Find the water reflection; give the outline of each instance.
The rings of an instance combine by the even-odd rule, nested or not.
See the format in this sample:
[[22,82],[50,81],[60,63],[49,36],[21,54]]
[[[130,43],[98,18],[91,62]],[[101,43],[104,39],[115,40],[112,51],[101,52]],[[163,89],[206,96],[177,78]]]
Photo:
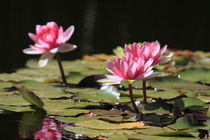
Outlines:
[[19,137],[22,139],[33,138],[35,133],[40,130],[42,126],[43,118],[45,117],[45,113],[37,111],[35,112],[31,112],[23,113],[21,119],[19,121],[18,125],[18,129]]
[[36,140],[38,139],[43,140],[60,140],[62,139],[62,135],[60,131],[59,132],[60,126],[55,123],[53,117],[49,116],[46,116],[43,122],[43,124],[42,129],[36,132],[34,138]]

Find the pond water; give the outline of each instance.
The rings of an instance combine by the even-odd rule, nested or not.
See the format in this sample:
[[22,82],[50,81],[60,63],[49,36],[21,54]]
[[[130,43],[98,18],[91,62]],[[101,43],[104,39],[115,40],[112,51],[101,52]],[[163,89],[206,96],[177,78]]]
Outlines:
[[5,140],[14,140],[29,139],[33,139],[36,132],[41,129],[42,125],[42,122],[45,116],[45,114],[38,112],[37,112],[17,113],[8,111],[2,111],[2,113],[0,115],[0,139]]

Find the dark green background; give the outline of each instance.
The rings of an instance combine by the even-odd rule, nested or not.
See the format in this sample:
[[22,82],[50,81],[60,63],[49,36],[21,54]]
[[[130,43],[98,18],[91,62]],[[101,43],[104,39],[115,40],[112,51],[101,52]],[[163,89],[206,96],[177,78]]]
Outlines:
[[173,48],[208,51],[210,50],[209,42],[210,34],[210,2],[207,0],[198,1],[188,0],[128,0],[63,0],[58,1],[50,0],[8,0],[1,3],[0,7],[1,25],[0,42],[1,40],[0,63],[0,72],[10,72],[20,67],[23,67],[27,59],[32,58],[38,58],[38,56],[29,56],[22,53],[22,49],[27,48],[29,44],[33,43],[27,36],[28,32],[35,32],[35,24],[45,24],[49,21],[55,21],[66,29],[69,25],[75,25],[76,29],[70,42],[78,45],[78,49],[73,52],[69,53],[63,55],[63,58],[68,60],[78,58],[85,54],[100,53],[111,53],[112,49],[118,45],[123,45],[127,43],[138,41],[152,41],[159,40],[162,45],[168,44],[169,48]]

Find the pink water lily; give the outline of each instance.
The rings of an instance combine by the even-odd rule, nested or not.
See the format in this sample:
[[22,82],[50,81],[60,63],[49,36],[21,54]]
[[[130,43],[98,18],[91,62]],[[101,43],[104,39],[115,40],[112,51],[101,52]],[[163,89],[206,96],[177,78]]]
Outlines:
[[114,63],[108,60],[107,62],[106,60],[107,70],[113,75],[107,75],[107,78],[116,82],[119,82],[123,80],[143,80],[148,79],[154,76],[156,74],[154,74],[151,66],[153,62],[153,59],[149,59],[145,61],[144,57],[138,58],[128,57],[120,58],[114,57]]
[[[140,45],[136,43],[134,43],[130,45],[125,45],[124,52],[126,56],[126,57],[139,58],[143,57],[145,61],[152,59],[154,60],[151,65],[158,65],[162,63],[168,61],[166,60],[170,60],[173,54],[171,52],[169,55],[165,56],[163,56],[167,49],[167,45],[165,45],[161,50],[160,47],[160,43],[157,41],[153,42],[144,42]],[[142,84],[143,96],[143,102],[146,103],[147,103],[146,96],[146,80],[148,79],[144,79]]]
[[144,57],[145,60],[151,59],[152,58],[154,60],[152,65],[156,65],[164,62],[168,60],[170,60],[170,59],[172,55],[172,53],[170,53],[170,54],[166,56],[162,56],[165,52],[167,49],[167,45],[165,45],[161,50],[160,47],[160,43],[157,41],[153,42],[144,42],[140,45],[136,43],[134,43],[130,45],[125,45],[125,47],[124,51],[126,55],[131,57],[135,57],[139,58],[140,57]]
[[39,66],[42,67],[46,66],[49,61],[54,57],[57,52],[62,52],[60,53],[71,51],[75,49],[78,46],[66,43],[71,37],[74,31],[74,26],[70,26],[66,31],[63,31],[63,27],[62,26],[58,27],[58,25],[54,22],[49,22],[45,25],[36,25],[36,34],[30,33],[28,35],[35,43],[34,45],[30,45],[30,48],[24,49],[23,52],[27,54],[35,55],[38,54],[42,54],[40,59],[39,62]]

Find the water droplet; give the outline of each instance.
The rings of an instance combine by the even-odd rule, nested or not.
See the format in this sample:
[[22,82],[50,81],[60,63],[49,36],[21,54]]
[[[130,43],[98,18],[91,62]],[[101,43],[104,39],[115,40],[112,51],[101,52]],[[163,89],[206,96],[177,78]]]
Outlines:
[[84,135],[82,134],[75,134],[75,138],[78,139],[79,139]]
[[4,110],[0,109],[0,114],[4,113]]
[[174,61],[172,61],[171,64],[174,65],[177,63]]
[[155,99],[151,99],[151,102],[156,102],[156,100]]

